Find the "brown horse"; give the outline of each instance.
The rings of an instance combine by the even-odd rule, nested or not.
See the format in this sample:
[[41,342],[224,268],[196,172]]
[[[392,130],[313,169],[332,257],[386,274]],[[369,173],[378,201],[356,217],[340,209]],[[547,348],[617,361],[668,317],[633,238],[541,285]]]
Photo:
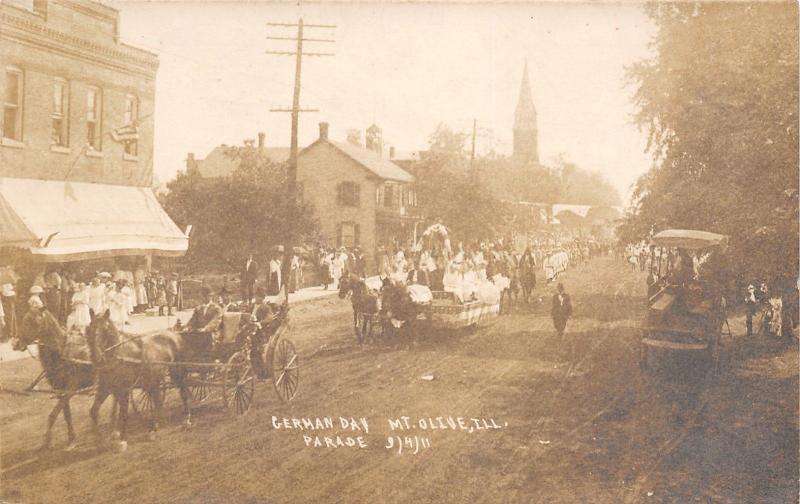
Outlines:
[[[68,450],[75,447],[75,434],[72,422],[70,399],[78,391],[92,386],[94,375],[91,365],[71,361],[67,352],[67,336],[54,316],[45,308],[31,308],[24,317],[18,339],[12,343],[15,350],[21,351],[34,342],[38,342],[38,356],[46,377],[51,386],[57,393],[58,402],[49,415],[45,437],[42,448],[49,448],[51,441],[51,432],[55,421],[61,412],[68,428]],[[72,356],[86,359],[88,356]]]
[[364,280],[359,278],[354,275],[346,275],[340,281],[338,296],[343,299],[350,295],[353,311],[353,321],[355,334],[359,344],[365,343],[367,339],[372,339],[373,326],[372,322],[379,309],[379,298],[370,292]]
[[121,334],[111,321],[108,310],[102,315],[93,317],[87,331],[87,340],[97,378],[97,388],[90,414],[94,431],[99,445],[98,415],[100,407],[109,395],[113,395],[119,406],[119,451],[127,449],[127,428],[129,395],[132,388],[139,388],[149,395],[153,403],[150,431],[151,440],[155,436],[163,400],[161,390],[163,378],[168,372],[174,385],[178,386],[183,403],[186,426],[191,425],[191,411],[189,405],[190,392],[185,382],[187,372],[185,367],[169,364],[179,361],[185,347],[183,338],[180,334],[166,330],[141,336],[133,337]]
[[431,317],[428,306],[418,304],[413,301],[405,285],[401,284],[396,284],[385,278],[381,294],[380,315],[384,322],[383,327],[384,333],[391,337],[396,334],[399,339],[410,340],[414,332],[424,328],[416,323],[421,316],[426,320],[425,328],[429,328]]

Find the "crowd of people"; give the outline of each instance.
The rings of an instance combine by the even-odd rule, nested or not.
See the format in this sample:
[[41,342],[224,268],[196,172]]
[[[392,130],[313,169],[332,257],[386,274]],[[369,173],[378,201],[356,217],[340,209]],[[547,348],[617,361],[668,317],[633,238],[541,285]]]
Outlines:
[[159,315],[172,315],[178,305],[179,282],[177,272],[165,276],[154,270],[146,273],[143,268],[134,271],[118,269],[112,274],[105,271],[99,271],[90,276],[72,271],[51,269],[35,276],[27,292],[19,292],[19,277],[9,272],[5,276],[6,281],[0,288],[2,300],[0,304],[0,339],[5,341],[17,335],[19,313],[30,307],[45,308],[67,329],[82,331],[90,323],[90,310],[99,315],[108,310],[112,321],[121,328],[128,324],[130,315],[143,312],[148,309],[157,308]]

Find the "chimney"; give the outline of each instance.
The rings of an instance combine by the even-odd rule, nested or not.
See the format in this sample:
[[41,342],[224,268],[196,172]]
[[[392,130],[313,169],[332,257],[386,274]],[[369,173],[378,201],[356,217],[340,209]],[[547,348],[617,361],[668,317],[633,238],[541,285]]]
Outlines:
[[258,148],[264,148],[265,137],[265,133],[263,132],[259,132],[258,135]]
[[191,171],[195,169],[196,169],[196,164],[195,157],[194,153],[190,152],[187,154],[186,165],[187,172]]
[[320,122],[319,125],[319,139],[322,140],[328,140],[328,132],[329,124],[326,122]]
[[395,155],[395,148],[394,146],[390,146],[389,151],[389,157],[390,159],[394,159]]

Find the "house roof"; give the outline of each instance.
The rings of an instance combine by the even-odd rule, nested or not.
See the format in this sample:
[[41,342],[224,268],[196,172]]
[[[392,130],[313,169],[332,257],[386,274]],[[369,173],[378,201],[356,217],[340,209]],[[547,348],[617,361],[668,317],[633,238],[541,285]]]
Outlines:
[[[337,142],[329,140],[320,140],[332,146],[370,171],[381,179],[412,183],[416,179],[408,172],[389,160],[383,158],[375,152],[367,149],[344,142]],[[319,140],[307,148],[314,146],[321,141]]]
[[[237,154],[239,147],[234,146],[220,145],[215,148],[207,155],[205,159],[199,159],[195,160],[197,169],[202,177],[209,178],[228,176],[238,167],[240,160]],[[274,163],[280,163],[288,160],[290,153],[290,149],[282,147],[261,147],[257,149],[260,154]]]

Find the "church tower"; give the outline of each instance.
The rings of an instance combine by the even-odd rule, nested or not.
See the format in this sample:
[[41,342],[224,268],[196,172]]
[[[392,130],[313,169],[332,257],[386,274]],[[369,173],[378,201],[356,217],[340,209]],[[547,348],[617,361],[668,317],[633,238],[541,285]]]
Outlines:
[[537,115],[531,93],[526,60],[524,67],[519,98],[516,106],[513,130],[513,159],[520,164],[539,164],[538,147],[538,138]]

